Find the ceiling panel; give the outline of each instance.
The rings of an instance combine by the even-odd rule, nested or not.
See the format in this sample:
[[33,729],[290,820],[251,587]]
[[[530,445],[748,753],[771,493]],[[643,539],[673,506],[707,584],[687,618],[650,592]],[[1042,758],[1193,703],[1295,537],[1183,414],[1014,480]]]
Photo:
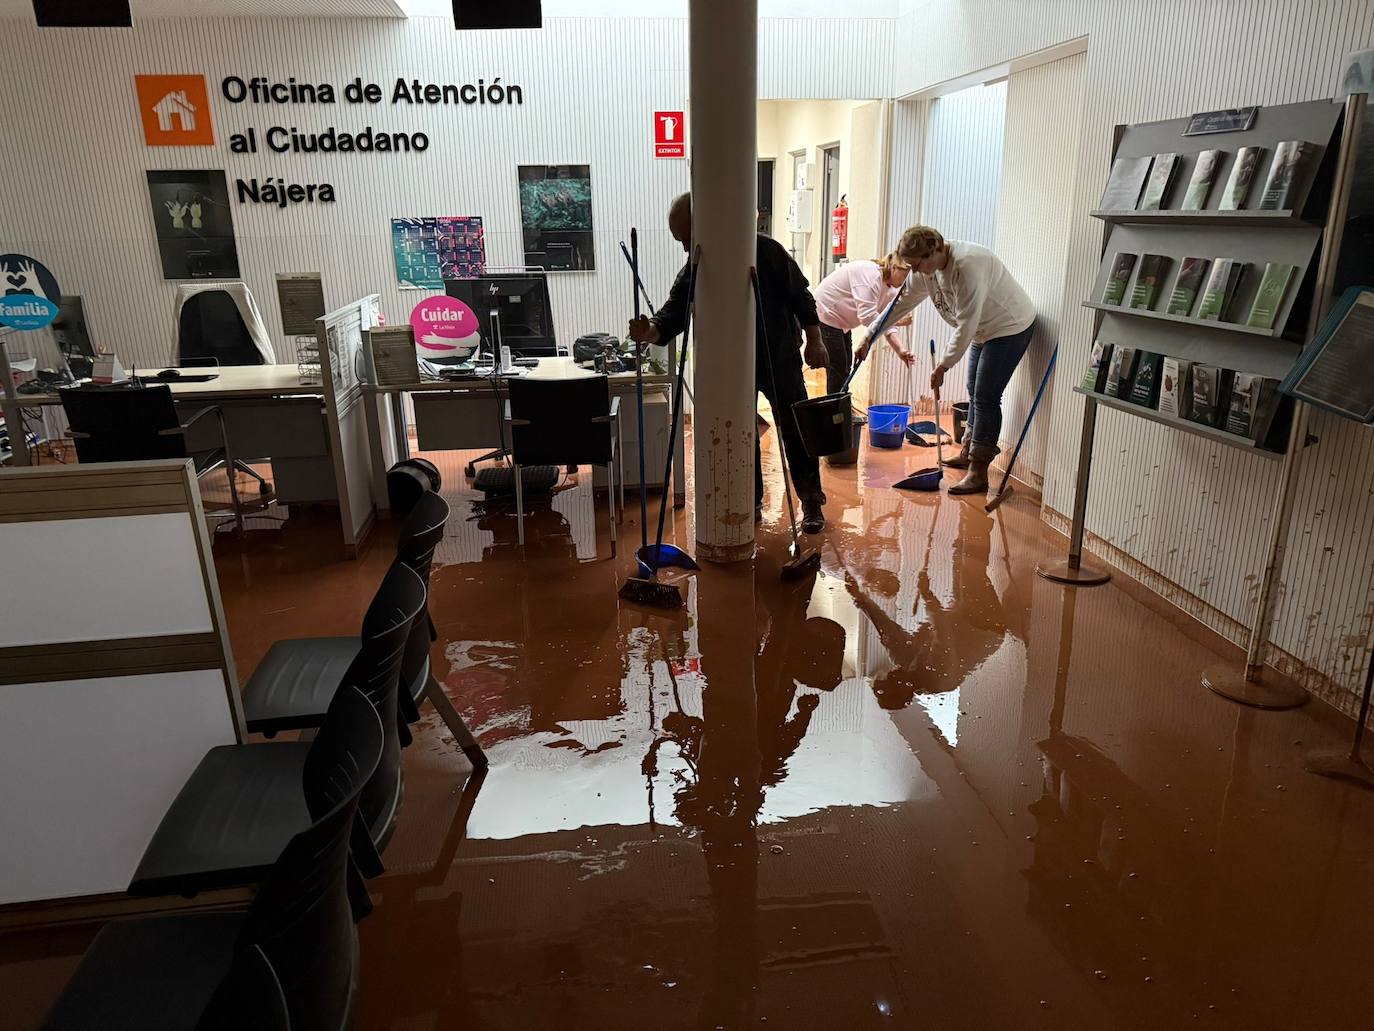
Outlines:
[[[170,17],[193,18],[218,17],[222,18],[319,17],[402,18],[407,16],[401,0],[291,0],[290,4],[278,0],[131,0],[133,19]],[[34,19],[32,0],[0,0],[0,17]]]

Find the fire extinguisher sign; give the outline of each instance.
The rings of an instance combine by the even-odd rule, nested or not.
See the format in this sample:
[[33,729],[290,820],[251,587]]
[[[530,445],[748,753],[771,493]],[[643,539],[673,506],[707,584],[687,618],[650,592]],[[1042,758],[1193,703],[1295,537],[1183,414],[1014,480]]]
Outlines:
[[655,158],[686,158],[684,113],[680,111],[655,111],[654,116],[655,150]]

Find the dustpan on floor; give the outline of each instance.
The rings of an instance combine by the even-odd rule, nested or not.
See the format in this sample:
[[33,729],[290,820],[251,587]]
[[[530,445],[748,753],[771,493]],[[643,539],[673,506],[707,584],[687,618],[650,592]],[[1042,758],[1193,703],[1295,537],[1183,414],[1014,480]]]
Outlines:
[[928,420],[923,420],[908,425],[905,436],[907,442],[919,447],[935,447],[937,436],[941,443],[954,444],[953,439],[949,433],[938,427],[934,421]]

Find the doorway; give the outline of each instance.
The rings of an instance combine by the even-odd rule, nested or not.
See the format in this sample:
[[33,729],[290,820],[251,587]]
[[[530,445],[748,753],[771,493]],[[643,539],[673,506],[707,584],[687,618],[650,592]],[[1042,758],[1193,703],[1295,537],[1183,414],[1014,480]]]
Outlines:
[[821,208],[822,224],[820,232],[820,252],[818,264],[819,278],[824,279],[836,266],[831,243],[831,214],[839,201],[840,159],[840,144],[836,144],[821,148],[821,185],[822,189]]
[[757,164],[758,185],[757,190],[757,231],[760,235],[772,236],[772,230],[774,203],[774,159],[760,159]]

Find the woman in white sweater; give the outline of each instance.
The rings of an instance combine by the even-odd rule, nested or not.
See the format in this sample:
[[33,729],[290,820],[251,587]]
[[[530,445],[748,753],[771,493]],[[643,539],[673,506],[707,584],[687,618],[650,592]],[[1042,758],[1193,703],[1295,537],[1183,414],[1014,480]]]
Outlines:
[[1001,402],[1006,386],[1031,341],[1036,315],[1029,297],[993,252],[977,244],[945,240],[937,230],[917,225],[904,233],[896,254],[912,269],[894,311],[894,321],[906,317],[928,296],[943,319],[957,331],[932,371],[931,388],[938,390],[947,374],[967,353],[970,417],[961,454],[945,464],[968,470],[963,479],[948,489],[951,494],[969,494],[987,490],[987,469],[998,452],[1002,420]]

